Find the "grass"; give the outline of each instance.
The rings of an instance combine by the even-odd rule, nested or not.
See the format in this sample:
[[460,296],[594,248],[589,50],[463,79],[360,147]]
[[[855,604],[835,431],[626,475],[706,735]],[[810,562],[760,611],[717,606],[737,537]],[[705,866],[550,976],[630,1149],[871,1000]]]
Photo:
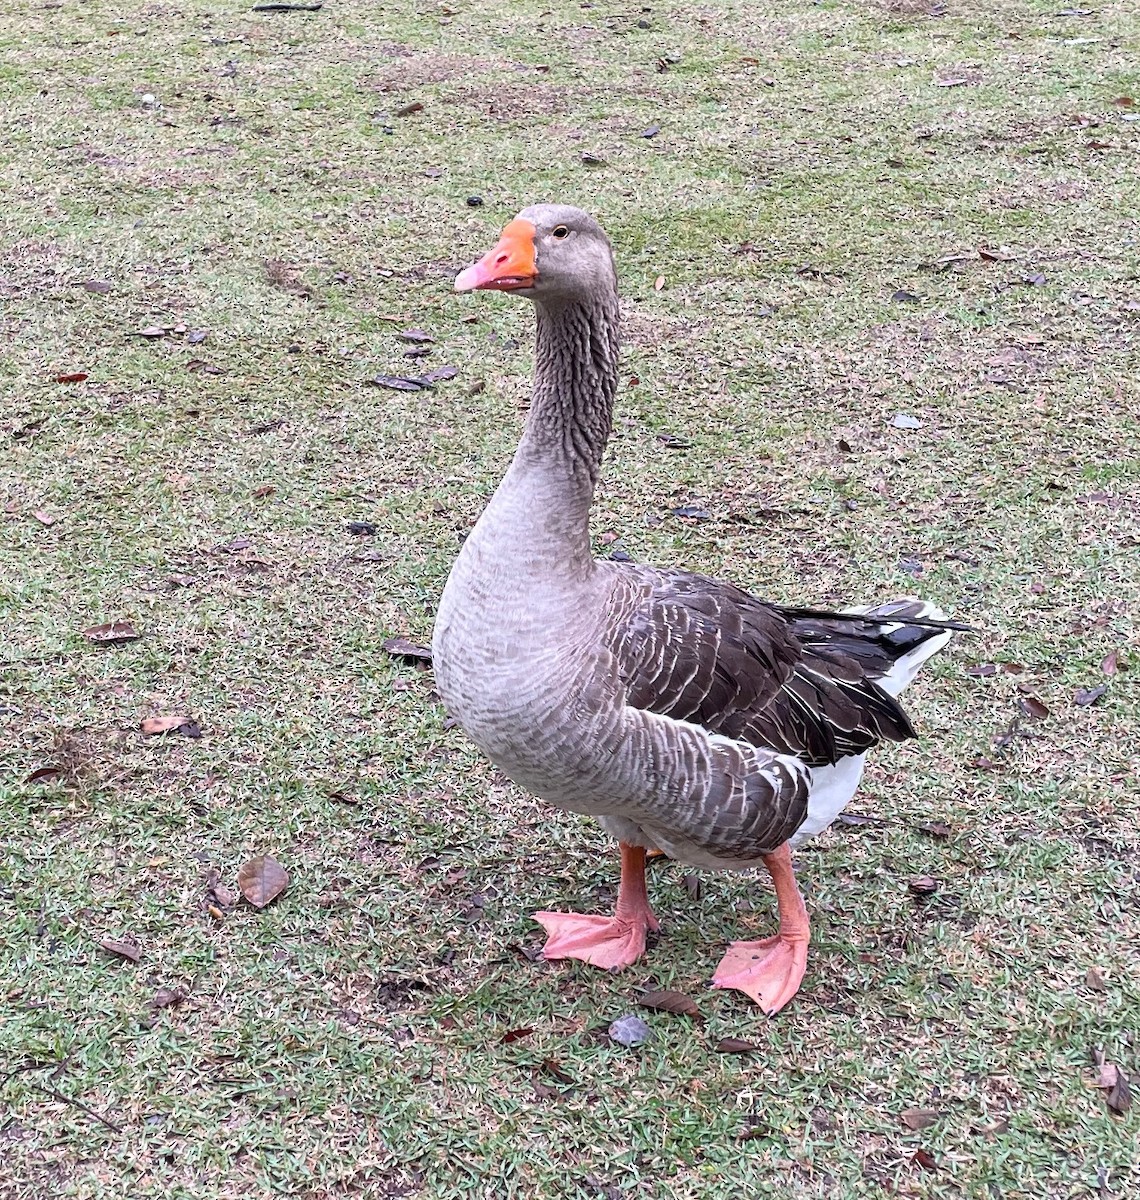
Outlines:
[[[1140,393],[1135,372],[1140,263],[1136,108],[1140,23],[1121,0],[1076,14],[1052,0],[674,5],[328,4],[318,13],[263,14],[205,2],[128,9],[96,1],[1,16],[0,307],[0,617],[0,1198],[58,1197],[823,1197],[1128,1197],[1139,1185],[1137,1109],[1115,1117],[1093,1086],[1092,1047],[1133,1075],[1140,1069],[1137,614],[1140,598]],[[595,526],[607,549],[715,573],[790,602],[858,601],[917,591],[977,625],[908,695],[924,740],[878,754],[856,809],[876,820],[834,828],[798,856],[817,935],[803,994],[774,1022],[705,984],[726,939],[772,922],[763,880],[705,875],[694,899],[677,864],[656,868],[653,898],[667,928],[643,966],[619,977],[533,961],[535,907],[605,906],[616,882],[613,849],[591,824],[547,811],[505,783],[446,722],[426,673],[381,652],[388,635],[426,639],[450,559],[502,472],[521,427],[529,370],[530,312],[508,298],[456,298],[449,280],[518,208],[541,197],[579,202],[599,214],[616,241],[626,306],[625,385]],[[646,1013],[654,1040],[630,1052],[591,1032],[629,1010],[644,986],[677,986],[698,998],[706,1021]],[[211,868],[232,891],[242,861],[272,852],[292,878],[274,906],[208,912]],[[436,337],[427,365],[455,364],[458,377],[419,394],[366,387],[374,373],[421,369],[393,334],[414,324]],[[204,736],[141,737],[143,716],[192,714]],[[80,631],[104,620],[131,620],[140,640],[96,647]],[[137,965],[99,950],[102,937],[138,943]],[[751,1039],[756,1055],[715,1054],[720,1036]],[[939,1113],[931,1127],[912,1132],[899,1115],[914,1107]],[[924,903],[906,885],[924,873],[940,885]],[[1018,663],[1021,673],[969,674],[976,663]],[[1020,687],[1034,690],[1050,712],[1031,720]],[[669,515],[684,502],[707,508],[707,522]],[[150,324],[208,334],[136,337]],[[1079,707],[1075,691],[1105,683],[1100,702]],[[1134,670],[1102,673],[1113,650]]]

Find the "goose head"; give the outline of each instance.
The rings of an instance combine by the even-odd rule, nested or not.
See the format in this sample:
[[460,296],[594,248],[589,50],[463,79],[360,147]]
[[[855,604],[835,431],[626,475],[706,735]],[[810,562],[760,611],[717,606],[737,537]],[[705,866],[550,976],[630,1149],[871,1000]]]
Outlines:
[[460,272],[455,281],[455,291],[490,290],[517,292],[536,301],[584,299],[615,289],[616,279],[610,242],[600,225],[585,211],[568,205],[540,204],[525,208],[504,228],[497,244],[475,264]]

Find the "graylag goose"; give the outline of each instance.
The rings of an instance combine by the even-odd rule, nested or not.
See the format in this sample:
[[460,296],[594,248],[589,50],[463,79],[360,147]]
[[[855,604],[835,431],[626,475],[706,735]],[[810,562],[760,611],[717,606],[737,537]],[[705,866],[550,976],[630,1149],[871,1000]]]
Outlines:
[[614,915],[536,912],[547,933],[545,959],[578,959],[608,970],[630,966],[645,952],[647,931],[660,927],[647,901],[646,852],[657,849],[683,864],[730,870],[764,864],[774,880],[780,925],[774,937],[731,943],[712,980],[715,987],[740,989],[772,1014],[794,997],[804,976],[810,924],[792,869],[791,848],[828,826],[853,797],[870,747],[915,736],[897,697],[925,660],[948,644],[954,626],[932,605],[910,599],[840,612],[780,606],[710,577],[592,557],[588,517],[611,424],[618,372],[618,294],[611,244],[598,222],[577,208],[545,204],[527,208],[505,227],[496,246],[454,281],[459,292],[479,289],[518,293],[536,305],[537,333],[533,394],[525,431],[505,477],[461,549],[440,601],[432,646],[438,690],[448,709],[474,743],[515,783],[555,807],[594,817],[620,843],[621,875]]

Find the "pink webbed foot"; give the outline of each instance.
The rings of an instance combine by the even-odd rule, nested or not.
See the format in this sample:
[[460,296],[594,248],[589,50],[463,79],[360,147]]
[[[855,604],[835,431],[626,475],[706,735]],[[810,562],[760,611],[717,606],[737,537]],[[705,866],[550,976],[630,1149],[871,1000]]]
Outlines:
[[736,989],[748,995],[769,1015],[773,1015],[786,1005],[798,991],[805,973],[808,943],[807,939],[779,935],[762,940],[732,942],[716,971],[712,981],[714,987]]
[[615,915],[610,917],[544,911],[533,914],[534,919],[544,926],[549,936],[542,953],[546,960],[572,958],[609,970],[619,970],[636,962],[645,952],[647,931],[660,929],[648,903],[645,876],[646,852],[644,848],[621,843],[621,877]]
[[647,910],[642,919],[628,919],[544,911],[533,914],[534,919],[544,926],[549,936],[541,954],[547,960],[573,958],[607,970],[619,970],[635,963],[645,952],[647,931],[660,928],[656,919]]

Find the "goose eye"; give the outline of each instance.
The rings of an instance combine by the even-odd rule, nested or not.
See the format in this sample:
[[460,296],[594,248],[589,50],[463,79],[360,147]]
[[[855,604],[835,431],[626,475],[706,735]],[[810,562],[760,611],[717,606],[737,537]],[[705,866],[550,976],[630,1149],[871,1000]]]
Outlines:
[[552,230],[552,236],[558,239],[564,239],[569,235],[570,231],[568,227],[564,225],[559,225]]

